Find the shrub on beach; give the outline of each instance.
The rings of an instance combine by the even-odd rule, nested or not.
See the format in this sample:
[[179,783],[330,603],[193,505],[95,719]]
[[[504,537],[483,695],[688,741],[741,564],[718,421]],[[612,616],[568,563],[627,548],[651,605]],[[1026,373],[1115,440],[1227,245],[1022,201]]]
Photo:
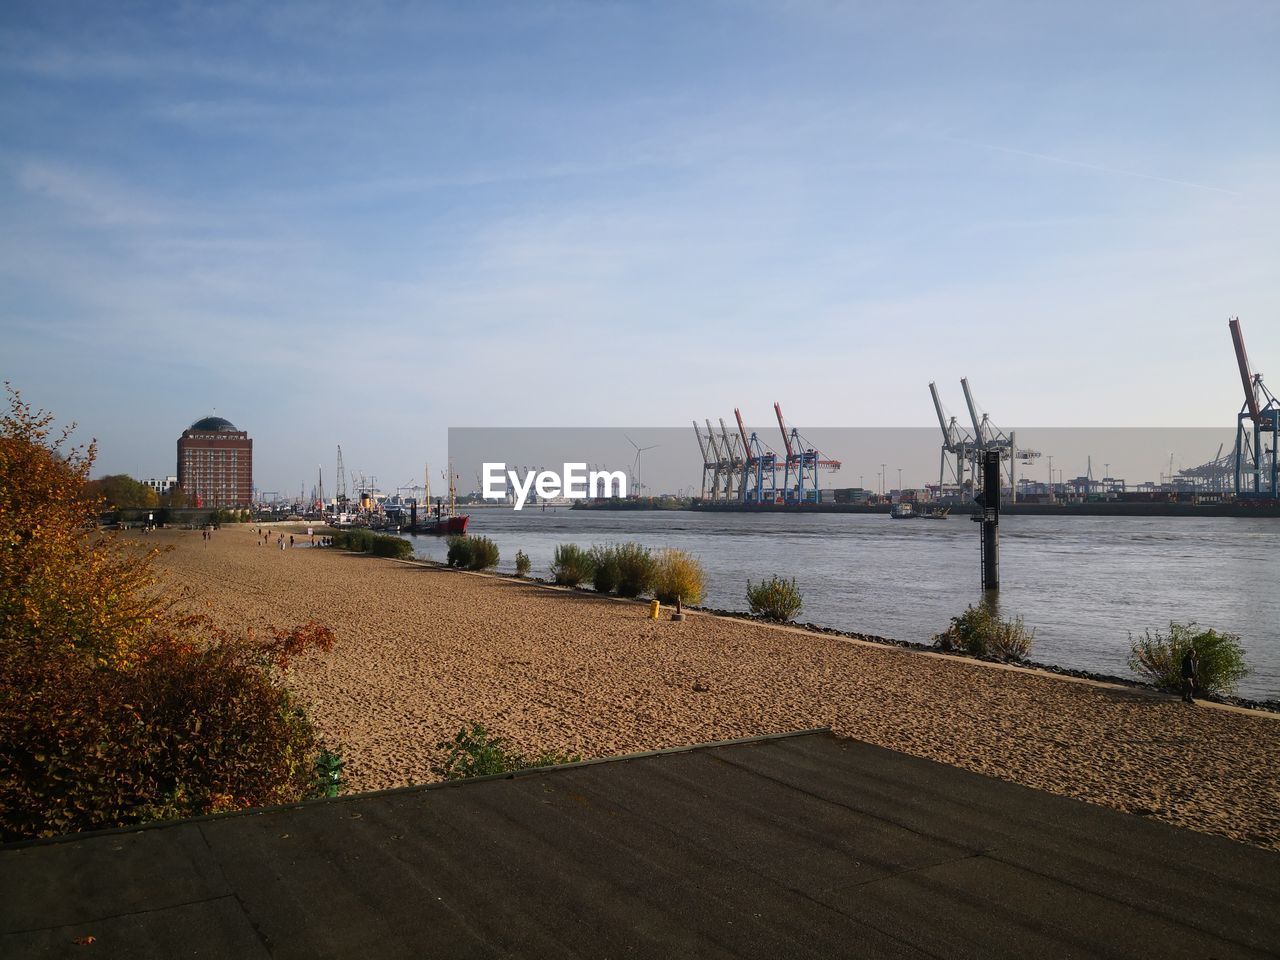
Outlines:
[[654,597],[663,603],[672,604],[678,600],[683,604],[695,604],[700,602],[703,594],[703,570],[698,560],[685,551],[668,548],[659,552],[655,559],[653,582]]
[[934,645],[944,650],[957,650],[977,656],[989,656],[1005,660],[1019,660],[1025,658],[1033,643],[1035,631],[1026,628],[1023,618],[1002,619],[989,604],[969,605],[963,614],[952,618],[949,628],[934,637]]
[[446,560],[447,566],[463,569],[469,567],[471,560],[471,538],[459,535],[448,537],[448,547]]
[[1170,622],[1168,634],[1148,630],[1139,638],[1130,637],[1129,668],[1161,689],[1180,692],[1182,686],[1181,662],[1188,649],[1194,644],[1197,656],[1197,691],[1216,695],[1233,692],[1239,681],[1249,673],[1239,635],[1200,628],[1193,622],[1185,624]]
[[633,598],[648,592],[652,585],[655,569],[655,562],[650,550],[637,543],[631,542],[616,546],[614,554],[618,571],[615,589],[619,596]]
[[446,563],[452,567],[477,571],[493,568],[498,564],[500,557],[499,548],[490,538],[478,536],[454,536],[449,538]]
[[413,550],[411,542],[406,539],[392,535],[379,534],[374,536],[369,552],[377,556],[399,559],[406,559],[412,556]]
[[486,570],[497,566],[500,559],[500,553],[497,544],[489,538],[481,536],[468,537],[471,542],[469,548],[470,556],[468,568],[472,570]]
[[612,593],[618,584],[619,576],[619,570],[617,554],[617,547],[610,545],[598,545],[591,548],[589,555],[592,568],[591,578],[594,588],[601,593]]
[[532,565],[529,557],[522,550],[518,550],[515,557],[515,572],[518,577],[524,577],[529,574]]
[[575,544],[561,544],[555,549],[551,571],[555,583],[561,585],[576,586],[592,577],[593,565],[590,553]]
[[385,557],[404,559],[412,555],[413,551],[412,544],[406,539],[392,535],[378,534],[366,528],[357,527],[336,532],[332,538],[334,546],[354,552],[363,552]]
[[793,619],[802,610],[802,598],[794,579],[788,580],[774,575],[768,580],[754,585],[748,580],[747,597],[751,612],[770,620],[785,622]]
[[304,799],[317,792],[322,747],[308,719],[283,685],[282,672],[291,657],[333,644],[333,633],[316,624],[274,633],[267,642],[218,630],[205,619],[178,614],[157,588],[153,552],[92,528],[100,503],[86,485],[96,449],[66,449],[67,431],[57,438],[50,414],[34,412],[11,389],[8,412],[0,419],[0,692],[0,839],[7,841]]
[[577,762],[581,760],[580,755],[550,751],[530,756],[513,749],[501,738],[491,735],[482,725],[474,723],[460,729],[453,739],[437,744],[437,749],[445,752],[442,760],[431,768],[434,773],[447,780],[455,780],[514,772],[520,770]]
[[106,668],[64,645],[35,651],[7,649],[0,656],[0,742],[6,744],[0,764],[0,836],[13,840],[291,802],[331,792],[340,782],[331,768],[323,784],[325,752],[309,720],[281,682],[280,670],[290,656],[312,647],[328,649],[333,633],[313,624],[263,643],[221,632],[206,624],[185,624],[179,633],[162,627],[153,635],[149,649],[127,669]]

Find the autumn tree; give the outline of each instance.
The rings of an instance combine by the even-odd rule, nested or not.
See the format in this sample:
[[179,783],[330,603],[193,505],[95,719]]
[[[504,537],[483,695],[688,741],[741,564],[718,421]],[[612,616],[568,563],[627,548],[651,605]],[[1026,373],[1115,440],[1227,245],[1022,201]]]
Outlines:
[[56,430],[51,414],[33,410],[10,388],[8,409],[0,419],[0,840],[10,840],[299,800],[318,792],[317,761],[335,768],[308,719],[284,686],[281,671],[291,658],[332,645],[333,633],[319,624],[269,632],[266,638],[230,635],[205,618],[185,615],[162,596],[154,569],[155,552],[126,537],[94,529],[100,499],[87,482],[96,447],[70,447],[68,430]]

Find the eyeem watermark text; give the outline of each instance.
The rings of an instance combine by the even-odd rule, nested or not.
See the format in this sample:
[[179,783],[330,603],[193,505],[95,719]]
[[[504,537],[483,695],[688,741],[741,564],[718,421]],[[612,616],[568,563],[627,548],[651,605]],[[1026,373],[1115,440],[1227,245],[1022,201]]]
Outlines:
[[508,470],[505,462],[485,462],[482,466],[483,498],[493,500],[502,500],[513,497],[515,510],[522,509],[532,489],[542,499],[564,498],[575,499],[627,497],[627,478],[623,471],[589,470],[586,463],[563,463],[563,473],[547,470],[526,472],[522,478],[517,470]]

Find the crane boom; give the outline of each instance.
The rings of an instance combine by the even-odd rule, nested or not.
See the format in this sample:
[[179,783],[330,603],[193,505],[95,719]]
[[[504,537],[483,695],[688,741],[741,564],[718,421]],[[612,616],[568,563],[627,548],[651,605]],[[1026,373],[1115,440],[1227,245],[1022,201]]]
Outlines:
[[708,417],[705,421],[707,441],[713,457],[716,461],[723,459],[714,431]]
[[751,460],[750,451],[750,445],[742,416],[739,409],[735,407],[734,413],[743,445],[744,459],[749,462]]
[[786,453],[788,459],[794,459],[794,454],[790,438],[787,431],[779,403],[775,402],[774,407],[778,423],[783,436]]
[[954,439],[951,434],[935,383],[930,381],[929,387],[935,409],[946,444],[949,446],[953,445]]
[[721,436],[724,446],[726,458],[732,460],[736,458],[736,454],[731,436],[727,430],[727,426],[722,416],[719,420],[721,431]]
[[1254,383],[1254,378],[1249,363],[1241,329],[1239,318],[1228,320],[1238,365],[1250,418],[1254,423],[1259,423],[1261,419],[1261,411]]
[[707,445],[702,435],[696,420],[692,421],[698,443],[703,459],[704,463],[709,462],[711,458],[708,453]]
[[971,393],[968,383],[967,378],[961,378],[961,383],[966,402],[969,413],[974,426],[976,442],[980,445],[985,445],[986,441],[979,417]]

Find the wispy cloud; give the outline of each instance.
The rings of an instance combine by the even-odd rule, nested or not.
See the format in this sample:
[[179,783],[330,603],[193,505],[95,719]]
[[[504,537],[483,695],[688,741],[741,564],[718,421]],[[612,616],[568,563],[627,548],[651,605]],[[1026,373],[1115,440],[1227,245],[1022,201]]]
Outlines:
[[942,140],[971,147],[1018,156],[1120,176],[1136,178],[1239,197],[1244,195],[1236,191],[1213,185],[1162,176],[1058,156],[973,140],[948,136],[940,136]]
[[21,187],[29,193],[52,199],[66,206],[81,219],[100,224],[112,225],[152,226],[168,222],[171,218],[159,205],[139,192],[98,175],[60,163],[40,160],[27,160],[19,164],[16,178]]

